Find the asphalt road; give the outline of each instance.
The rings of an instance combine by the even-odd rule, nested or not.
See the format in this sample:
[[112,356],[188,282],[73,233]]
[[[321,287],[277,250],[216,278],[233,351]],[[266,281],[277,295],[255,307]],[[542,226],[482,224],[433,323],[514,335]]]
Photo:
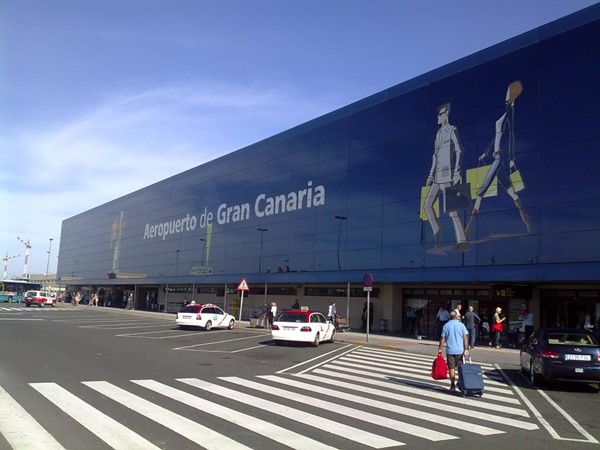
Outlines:
[[336,343],[313,347],[298,345],[274,346],[267,331],[240,326],[233,330],[192,331],[176,329],[173,315],[59,304],[56,308],[27,308],[19,304],[0,304],[0,449],[152,449],[241,448],[264,449],[297,448],[341,448],[346,449],[385,448],[447,449],[449,444],[471,450],[491,446],[500,449],[538,448],[553,445],[565,449],[594,448],[600,439],[600,394],[594,386],[555,384],[532,390],[509,357],[501,363],[482,362],[487,390],[482,398],[466,398],[448,393],[448,381],[433,381],[429,375],[432,346],[396,345],[372,339],[369,345],[361,345],[353,334],[340,334]]

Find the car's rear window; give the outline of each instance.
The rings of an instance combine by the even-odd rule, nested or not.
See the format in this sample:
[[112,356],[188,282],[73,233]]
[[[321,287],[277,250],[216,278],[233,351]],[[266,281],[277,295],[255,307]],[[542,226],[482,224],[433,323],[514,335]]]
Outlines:
[[547,337],[548,343],[552,345],[562,345],[571,346],[575,345],[580,346],[598,346],[598,340],[592,335],[587,334],[569,333],[550,333]]
[[278,323],[279,322],[288,322],[303,323],[307,322],[307,317],[305,314],[283,313],[277,318]]
[[180,309],[179,312],[186,313],[196,313],[198,312],[200,307],[196,305],[187,305],[189,306],[185,306]]

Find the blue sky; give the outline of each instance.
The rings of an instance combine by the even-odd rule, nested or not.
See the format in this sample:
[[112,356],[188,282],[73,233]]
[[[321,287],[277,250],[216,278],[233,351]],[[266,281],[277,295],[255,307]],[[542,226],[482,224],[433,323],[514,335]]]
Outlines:
[[598,0],[288,0],[0,0],[0,195],[6,208],[0,226],[0,255],[19,256],[8,260],[8,277],[23,274],[25,247],[16,237],[30,241],[28,273],[45,273],[48,262],[49,238],[53,238],[48,270],[55,273],[62,220],[265,138],[593,4]]

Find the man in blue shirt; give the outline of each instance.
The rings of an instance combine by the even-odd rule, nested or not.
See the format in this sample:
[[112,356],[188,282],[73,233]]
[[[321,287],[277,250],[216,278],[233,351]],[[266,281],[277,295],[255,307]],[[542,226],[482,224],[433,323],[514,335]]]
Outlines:
[[441,352],[445,344],[446,348],[446,355],[451,384],[450,391],[456,391],[456,368],[463,363],[463,355],[468,356],[469,352],[468,347],[468,331],[464,324],[459,319],[453,310],[450,314],[450,320],[442,328],[438,351]]

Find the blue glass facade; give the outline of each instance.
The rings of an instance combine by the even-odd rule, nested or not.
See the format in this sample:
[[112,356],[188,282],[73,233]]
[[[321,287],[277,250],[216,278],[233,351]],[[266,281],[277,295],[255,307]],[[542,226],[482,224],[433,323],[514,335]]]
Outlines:
[[600,266],[600,126],[600,7],[595,6],[389,89],[290,130],[76,216],[63,222],[58,272],[61,279],[79,279],[78,283],[108,284],[119,274],[139,283],[234,283],[245,275],[257,283],[331,283],[360,282],[363,272],[373,272],[377,281],[388,283],[492,282],[560,283],[597,281]]

